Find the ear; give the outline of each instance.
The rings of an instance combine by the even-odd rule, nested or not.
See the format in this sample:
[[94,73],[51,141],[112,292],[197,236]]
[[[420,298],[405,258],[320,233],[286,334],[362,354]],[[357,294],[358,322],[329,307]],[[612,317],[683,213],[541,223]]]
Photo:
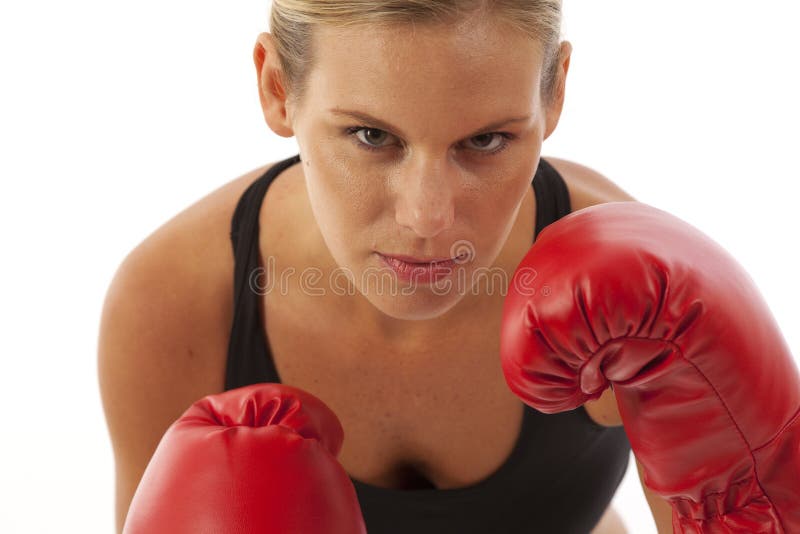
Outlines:
[[284,137],[290,137],[294,135],[286,104],[287,100],[283,74],[272,35],[265,32],[258,35],[253,54],[258,80],[259,97],[264,117],[269,127],[278,135]]
[[571,42],[566,41],[562,41],[559,51],[559,63],[557,67],[555,86],[555,93],[553,97],[552,102],[548,104],[545,111],[546,115],[546,123],[544,139],[547,139],[555,129],[559,121],[563,107],[565,92],[566,80],[569,68],[572,50]]

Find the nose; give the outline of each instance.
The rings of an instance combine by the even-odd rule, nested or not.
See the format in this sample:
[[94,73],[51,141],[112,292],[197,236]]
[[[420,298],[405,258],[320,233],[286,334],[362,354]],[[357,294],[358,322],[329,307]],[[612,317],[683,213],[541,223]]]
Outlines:
[[396,221],[399,225],[411,229],[422,238],[432,238],[451,227],[454,221],[454,202],[457,183],[456,171],[448,168],[447,161],[428,159],[408,167],[397,182]]

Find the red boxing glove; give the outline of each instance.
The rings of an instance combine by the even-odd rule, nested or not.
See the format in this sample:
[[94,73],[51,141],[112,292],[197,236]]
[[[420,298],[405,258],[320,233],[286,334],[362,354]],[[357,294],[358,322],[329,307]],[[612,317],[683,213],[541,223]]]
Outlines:
[[[675,533],[800,533],[800,377],[792,356],[768,308],[749,276],[725,250],[688,223],[640,202],[617,202],[593,206],[566,216],[543,231],[514,274],[504,306],[501,343],[502,368],[510,388],[527,404],[545,413],[571,410],[600,395],[611,383],[634,455],[643,466],[645,484],[672,504]],[[533,278],[537,287],[525,283]]]
[[366,531],[354,488],[347,475],[336,459],[343,440],[343,430],[335,414],[319,399],[299,389],[280,384],[265,383],[248,386],[205,397],[192,405],[165,433],[146,469],[132,501],[123,530],[124,534],[232,534],[237,533],[362,534]]

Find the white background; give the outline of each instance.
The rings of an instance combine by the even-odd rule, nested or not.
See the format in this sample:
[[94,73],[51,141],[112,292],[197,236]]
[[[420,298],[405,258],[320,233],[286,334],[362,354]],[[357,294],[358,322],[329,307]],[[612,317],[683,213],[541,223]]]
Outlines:
[[[269,3],[193,0],[120,2],[32,0],[0,3],[0,210],[3,251],[0,392],[4,413],[0,431],[0,531],[7,533],[111,532],[113,528],[113,461],[100,403],[96,373],[97,328],[103,297],[117,265],[135,245],[176,213],[229,180],[253,168],[296,153],[294,139],[280,139],[262,122],[251,50],[258,32],[267,30]],[[758,2],[677,0],[668,2],[566,0],[563,35],[575,45],[564,113],[559,129],[544,145],[544,154],[571,159],[599,170],[640,200],[674,213],[699,227],[732,252],[757,281],[795,354],[800,354],[796,234],[800,221],[795,202],[800,176],[796,162],[800,116],[797,56],[800,49],[795,3],[776,0]],[[633,533],[655,533],[632,463],[615,501]]]

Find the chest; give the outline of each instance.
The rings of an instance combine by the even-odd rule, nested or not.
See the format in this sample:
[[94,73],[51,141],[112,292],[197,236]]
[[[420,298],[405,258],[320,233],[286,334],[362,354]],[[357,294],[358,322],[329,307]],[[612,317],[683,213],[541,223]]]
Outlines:
[[461,336],[449,351],[399,350],[390,343],[359,331],[357,326],[331,320],[320,304],[291,295],[270,294],[264,297],[264,326],[275,365],[282,382],[302,388],[318,396],[338,415],[344,429],[345,439],[339,459],[348,474],[359,480],[378,486],[409,489],[419,487],[454,488],[473,484],[492,474],[508,458],[517,440],[523,415],[523,405],[509,390],[503,377],[498,354],[499,321],[487,319],[486,323],[471,336]]

